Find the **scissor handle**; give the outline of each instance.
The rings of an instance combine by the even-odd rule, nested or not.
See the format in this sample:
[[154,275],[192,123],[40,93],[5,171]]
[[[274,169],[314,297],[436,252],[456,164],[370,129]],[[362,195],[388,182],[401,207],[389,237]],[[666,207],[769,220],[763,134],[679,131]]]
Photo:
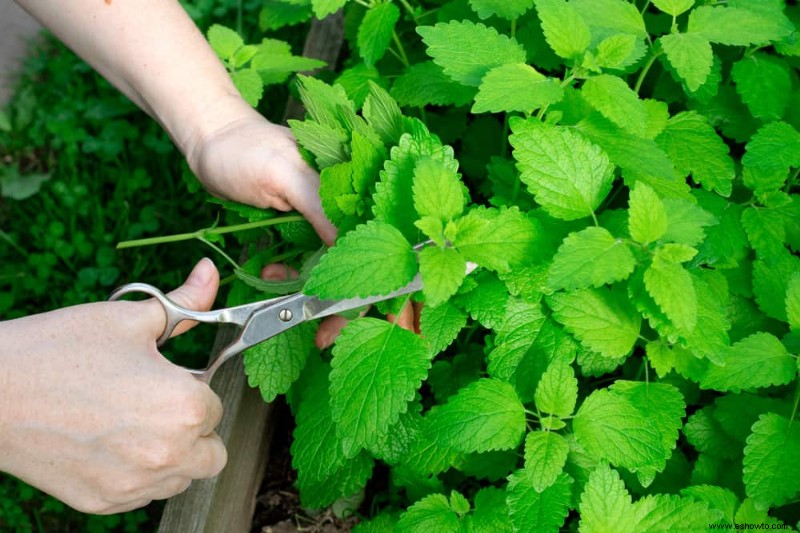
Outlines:
[[220,311],[196,311],[183,307],[172,300],[159,289],[149,284],[143,283],[131,283],[122,286],[113,291],[108,299],[111,301],[119,300],[123,295],[134,293],[143,293],[153,297],[160,303],[165,312],[166,318],[166,323],[164,331],[157,341],[159,347],[163,345],[171,336],[177,325],[184,321],[189,320],[210,323],[215,323],[220,322]]

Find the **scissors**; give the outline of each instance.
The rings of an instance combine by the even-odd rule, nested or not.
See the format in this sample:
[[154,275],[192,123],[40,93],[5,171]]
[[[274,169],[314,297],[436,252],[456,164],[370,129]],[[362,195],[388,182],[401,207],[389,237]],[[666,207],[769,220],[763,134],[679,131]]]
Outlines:
[[[156,287],[143,283],[132,283],[121,286],[112,292],[109,300],[114,301],[127,294],[142,293],[152,296],[160,303],[166,314],[166,327],[158,341],[159,346],[163,345],[169,338],[177,325],[186,320],[216,324],[233,324],[241,328],[234,340],[211,357],[207,367],[203,369],[183,368],[208,384],[216,371],[226,360],[251,347],[302,323],[349,311],[382,301],[419,291],[424,286],[419,272],[413,280],[401,288],[383,295],[336,300],[324,300],[298,293],[238,306],[209,311],[197,311],[186,308],[176,303]],[[470,273],[478,266],[473,263],[467,263],[466,274]]]

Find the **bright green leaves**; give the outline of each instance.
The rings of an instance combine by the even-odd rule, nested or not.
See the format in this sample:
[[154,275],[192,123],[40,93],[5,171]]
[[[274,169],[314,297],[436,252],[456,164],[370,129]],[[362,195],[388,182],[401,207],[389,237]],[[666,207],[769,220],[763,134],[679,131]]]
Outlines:
[[656,241],[662,237],[667,230],[668,220],[666,210],[662,201],[650,187],[642,183],[638,183],[631,189],[629,204],[629,233],[634,240],[642,244],[646,244]]
[[786,303],[787,321],[793,331],[800,332],[800,273],[795,273],[789,280],[786,297]]
[[445,533],[457,533],[460,529],[459,515],[453,508],[452,503],[443,494],[432,494],[423,498],[410,507],[401,517],[396,527],[399,533],[412,533],[416,531],[435,531]]
[[647,487],[656,473],[662,471],[675,446],[684,414],[685,404],[681,393],[671,385],[656,383],[630,382],[618,380],[612,387],[594,392],[584,401],[575,416],[573,427],[577,441],[590,456],[598,460],[605,460],[639,474],[640,481]]
[[536,0],[536,8],[545,38],[552,49],[559,57],[569,60],[577,59],[585,52],[591,42],[591,30],[575,8],[564,0]]
[[315,15],[318,19],[322,19],[342,8],[349,0],[311,0],[312,9]]
[[674,17],[676,17],[688,10],[694,5],[694,0],[653,0],[653,4],[660,10]]
[[524,447],[525,463],[525,469],[528,473],[530,482],[535,490],[541,492],[554,483],[561,473],[566,462],[569,451],[569,445],[563,437],[555,432],[545,431],[534,431],[527,434]]
[[252,57],[251,66],[259,75],[264,85],[284,83],[292,73],[312,70],[325,66],[324,62],[316,59],[293,55],[290,44],[279,40],[271,39],[263,39],[257,47],[257,53]]
[[791,124],[779,121],[766,124],[757,131],[746,145],[746,152],[742,158],[742,163],[745,167],[744,180],[746,185],[757,193],[768,192],[782,188],[791,168],[800,168],[800,134]]
[[499,66],[489,71],[484,77],[481,83],[472,108],[473,113],[512,111],[529,112],[557,102],[563,98],[563,90],[557,81],[541,74],[532,67],[522,63],[516,63]]
[[385,2],[376,4],[367,11],[358,29],[357,42],[359,54],[367,66],[373,66],[385,53],[392,38],[395,26],[400,17],[400,10],[393,2]]
[[724,350],[720,356],[721,365],[711,364],[701,383],[703,387],[723,391],[737,391],[745,389],[785,384],[789,383],[796,377],[797,367],[795,360],[777,338],[767,332],[759,332],[743,339]]
[[438,306],[454,295],[460,286],[466,274],[466,261],[460,253],[452,248],[443,248],[430,246],[421,250],[419,254],[420,271],[423,279],[423,292],[426,298],[426,302],[432,306]]
[[511,266],[520,264],[534,253],[536,244],[540,237],[540,231],[534,223],[516,208],[511,209],[505,208],[499,209],[478,207],[470,210],[456,222],[456,232],[453,241],[454,246],[466,259],[491,270],[500,271],[507,271]]
[[589,78],[584,84],[581,91],[584,98],[605,117],[618,126],[629,133],[644,137],[647,126],[648,116],[644,104],[624,80],[616,76],[602,74]]
[[300,375],[310,354],[315,353],[314,334],[316,327],[313,323],[304,323],[279,335],[254,346],[244,352],[244,362],[248,379],[248,384],[252,387],[258,387],[265,402],[272,402],[278,394],[283,394],[287,392],[292,384]]
[[521,16],[534,5],[534,0],[469,0],[470,6],[478,15],[482,19],[486,19],[494,15],[510,20],[514,20]]
[[689,13],[688,31],[698,33],[711,42],[735,46],[744,46],[764,44],[774,41],[779,41],[790,34],[794,28],[791,22],[781,13],[775,13],[722,6],[699,6]]
[[755,118],[766,120],[774,120],[782,118],[789,104],[792,84],[788,68],[784,63],[780,62],[765,54],[753,54],[739,61],[733,65],[731,74],[736,85],[736,90]]
[[458,175],[452,167],[434,159],[420,159],[414,168],[413,189],[414,206],[418,215],[423,218],[431,217],[445,223],[460,216],[464,210],[467,200],[464,187],[460,180]]
[[389,293],[400,288],[412,280],[417,270],[416,256],[411,246],[398,230],[388,224],[373,221],[340,238],[336,246],[330,249],[313,271],[304,289],[304,293],[316,295],[324,299],[347,298]]
[[591,216],[611,189],[614,166],[602,150],[571,129],[544,124],[534,119],[512,119],[510,123],[513,134],[509,138],[522,180],[532,191],[537,201],[552,216],[565,220],[573,220]]
[[430,354],[422,338],[389,322],[368,318],[353,321],[344,328],[333,351],[332,370],[330,376],[331,410],[345,454],[351,458],[363,448],[376,445],[379,439],[407,408],[422,380],[426,377],[430,362]]
[[526,55],[524,50],[516,41],[498,33],[495,29],[467,21],[440,23],[433,26],[421,26],[416,29],[427,46],[427,52],[436,64],[443,68],[444,73],[456,81],[468,86],[479,86],[484,75],[493,68],[505,64],[526,62]]
[[644,283],[647,291],[679,333],[686,336],[693,331],[697,323],[697,299],[691,276],[681,263],[691,259],[696,251],[683,245],[664,245],[657,251],[652,263],[644,272]]
[[224,61],[234,61],[234,55],[243,48],[245,44],[241,36],[235,31],[229,28],[216,24],[210,27],[207,33],[208,40],[210,45],[219,58]]
[[549,271],[547,286],[553,290],[564,289],[569,290],[601,286],[626,279],[634,270],[636,261],[628,245],[621,239],[615,239],[609,231],[601,227],[589,227],[583,230],[570,234],[559,247]]
[[473,100],[475,93],[475,88],[458,83],[445,74],[440,66],[431,61],[426,61],[409,66],[395,82],[391,90],[392,96],[402,105],[419,107],[427,105],[465,105]]
[[573,480],[566,474],[559,475],[556,481],[542,490],[537,489],[534,480],[536,475],[526,469],[521,469],[513,473],[509,478],[506,501],[513,526],[515,531],[556,532],[560,530],[569,511],[571,496],[571,491]]
[[706,81],[711,71],[714,60],[712,47],[708,40],[698,33],[673,33],[662,36],[659,40],[669,62],[676,72],[685,82],[689,90],[693,92],[698,90]]
[[775,413],[763,414],[752,427],[752,433],[748,438],[744,453],[744,479],[747,495],[763,506],[779,506],[794,498],[800,490],[800,464],[796,459],[800,453],[800,427],[789,420]]
[[555,293],[547,298],[548,306],[553,310],[553,317],[580,341],[587,349],[598,352],[607,357],[622,357],[629,353],[638,338],[641,324],[641,316],[633,307],[628,298],[624,288],[616,287],[612,289],[601,288],[597,289],[584,289],[562,293]]
[[535,405],[540,412],[554,415],[563,418],[570,416],[574,410],[578,395],[578,383],[571,365],[563,361],[554,361],[548,367],[538,384],[535,395]]
[[510,384],[494,379],[479,379],[461,390],[449,399],[445,405],[433,407],[427,417],[429,427],[435,430],[435,434],[431,436],[450,447],[462,452],[482,452],[493,450],[511,449],[520,444],[525,431],[525,417],[524,408]]

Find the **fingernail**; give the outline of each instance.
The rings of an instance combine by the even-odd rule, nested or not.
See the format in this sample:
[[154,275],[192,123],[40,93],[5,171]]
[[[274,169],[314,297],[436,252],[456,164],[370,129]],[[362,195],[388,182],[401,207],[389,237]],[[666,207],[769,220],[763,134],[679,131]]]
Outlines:
[[206,286],[211,280],[214,266],[212,261],[209,258],[205,257],[197,264],[191,273],[187,281],[188,284],[199,286]]

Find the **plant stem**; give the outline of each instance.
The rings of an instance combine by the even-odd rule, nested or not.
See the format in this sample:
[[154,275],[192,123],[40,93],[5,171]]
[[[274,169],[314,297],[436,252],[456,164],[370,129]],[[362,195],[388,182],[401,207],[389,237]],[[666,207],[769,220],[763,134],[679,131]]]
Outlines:
[[796,388],[794,402],[792,411],[791,415],[789,419],[789,428],[791,428],[792,423],[793,423],[798,410],[798,406],[800,403],[800,381]]
[[417,18],[415,14],[414,10],[407,1],[408,0],[399,0],[401,4],[406,10],[409,14],[414,20],[416,22]]
[[411,66],[407,56],[404,48],[396,32],[393,29],[392,36],[393,40],[396,46],[400,55],[400,59],[405,67]]
[[653,65],[655,61],[661,54],[661,52],[654,52],[649,59],[641,71],[634,87],[634,91],[638,94],[640,90],[644,80],[647,74]]
[[225,259],[236,269],[240,268],[237,262],[234,260],[220,248],[210,241],[199,235],[198,240],[199,240],[207,245],[217,252]]
[[182,241],[196,239],[201,239],[206,235],[219,235],[285,223],[301,221],[305,219],[302,215],[289,215],[260,221],[228,226],[204,229],[189,233],[178,234],[119,242],[116,248],[120,249]]
[[17,251],[24,257],[28,256],[27,252],[20,246],[15,242],[13,240],[6,232],[0,230],[0,239],[5,241],[13,248]]

